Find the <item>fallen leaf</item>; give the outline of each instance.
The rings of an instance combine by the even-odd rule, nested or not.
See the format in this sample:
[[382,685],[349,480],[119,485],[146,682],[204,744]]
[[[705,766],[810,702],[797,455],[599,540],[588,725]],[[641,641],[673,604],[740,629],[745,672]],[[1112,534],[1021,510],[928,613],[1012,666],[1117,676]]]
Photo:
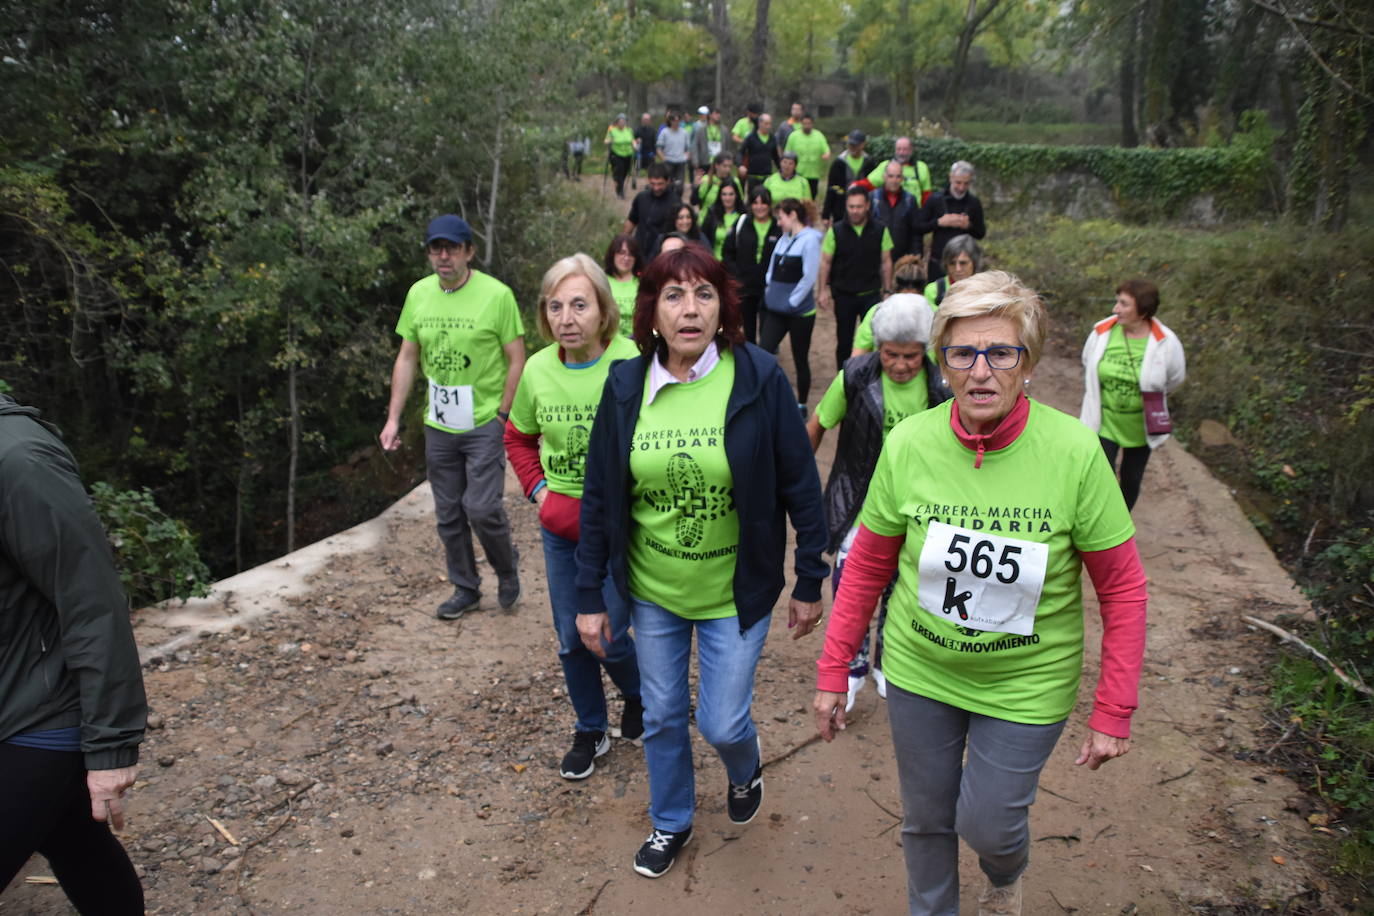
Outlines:
[[1286,864],[1286,859],[1282,856],[1275,855],[1271,856],[1271,860],[1276,864],[1281,866]]
[[1326,813],[1312,813],[1307,818],[1310,825],[1324,827],[1328,825],[1330,821],[1330,815]]
[[1140,867],[1142,869],[1153,874],[1154,870],[1151,865],[1145,864],[1141,864]]
[[526,768],[526,764],[516,763],[511,765],[516,773],[522,773]]

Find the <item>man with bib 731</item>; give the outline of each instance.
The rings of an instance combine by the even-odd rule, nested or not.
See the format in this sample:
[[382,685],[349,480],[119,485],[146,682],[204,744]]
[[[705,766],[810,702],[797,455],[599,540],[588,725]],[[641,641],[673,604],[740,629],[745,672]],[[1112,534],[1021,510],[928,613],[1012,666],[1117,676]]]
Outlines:
[[1094,435],[1073,418],[1028,398],[1024,393],[1046,337],[1047,316],[1038,296],[1006,272],[976,273],[951,288],[936,314],[930,342],[955,398],[904,420],[887,436],[874,471],[827,633],[814,704],[818,730],[829,741],[844,724],[848,663],[863,636],[879,593],[899,571],[884,630],[888,709],[904,807],[902,844],[907,865],[909,913],[944,916],[959,913],[958,841],[961,836],[976,853],[988,883],[979,898],[979,916],[1019,915],[1030,844],[1028,814],[1042,770],[1076,703],[1084,646],[1081,570],[1086,566],[1099,600],[1104,627],[1101,672],[1078,763],[1093,769],[1127,752],[1145,641],[1146,584],[1128,511]]
[[503,430],[525,361],[522,320],[513,294],[505,284],[469,266],[475,253],[470,226],[457,215],[444,215],[430,221],[425,244],[434,273],[415,283],[408,292],[396,330],[402,341],[392,375],[388,418],[379,438],[385,451],[400,448],[400,419],[416,376],[422,374],[426,385],[425,442],[427,470],[434,498],[438,533],[446,553],[447,573],[456,590],[437,609],[439,619],[454,620],[479,606],[481,596],[471,536],[474,531],[498,580],[498,604],[508,611],[519,598],[518,560],[502,502],[505,462]]

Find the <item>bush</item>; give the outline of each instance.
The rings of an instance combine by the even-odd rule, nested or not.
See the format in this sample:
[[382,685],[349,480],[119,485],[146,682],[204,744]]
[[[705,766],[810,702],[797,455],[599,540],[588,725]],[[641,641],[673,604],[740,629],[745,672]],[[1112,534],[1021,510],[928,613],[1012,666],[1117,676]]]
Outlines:
[[194,538],[184,523],[169,517],[160,509],[148,489],[118,491],[106,482],[97,482],[92,488],[93,502],[113,547],[122,582],[132,606],[141,607],[174,597],[182,600],[209,595],[210,572],[198,555]]
[[[1009,186],[1029,186],[1057,173],[1078,172],[1096,177],[1109,189],[1123,213],[1135,218],[1169,216],[1196,197],[1210,194],[1233,215],[1256,211],[1270,201],[1272,156],[1247,133],[1246,141],[1227,146],[1165,149],[984,143],[958,139],[915,137],[915,156],[928,164],[933,176],[944,176],[955,161],[967,160]],[[882,159],[891,155],[895,136],[870,137],[868,151]]]

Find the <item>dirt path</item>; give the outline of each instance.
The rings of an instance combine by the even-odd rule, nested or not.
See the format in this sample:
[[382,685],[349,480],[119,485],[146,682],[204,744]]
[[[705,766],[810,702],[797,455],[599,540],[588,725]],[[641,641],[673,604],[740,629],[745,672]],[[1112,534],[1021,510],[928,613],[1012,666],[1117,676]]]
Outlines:
[[[140,612],[135,630],[143,647],[167,646],[147,667],[147,687],[159,726],[147,736],[126,844],[144,876],[150,912],[159,913],[738,913],[893,913],[903,910],[905,879],[896,826],[900,805],[883,701],[870,688],[861,694],[849,730],[832,745],[814,743],[809,712],[819,635],[793,643],[779,614],[760,667],[755,711],[767,765],[765,811],[753,825],[738,830],[724,817],[724,773],[710,749],[698,740],[698,839],[666,878],[651,882],[633,874],[629,859],[647,832],[647,787],[640,750],[620,741],[585,783],[566,783],[555,772],[572,728],[549,618],[535,516],[508,477],[507,495],[521,555],[525,597],[512,616],[495,611],[493,599],[456,625],[435,620],[431,610],[447,593],[424,486],[379,519],[327,546],[302,583],[296,555],[274,563],[263,585],[240,579],[235,596],[186,611]],[[1133,753],[1093,774],[1073,766],[1097,669],[1094,625],[1079,708],[1045,771],[1032,817],[1033,859],[1027,878],[1027,914],[1107,914],[1253,911],[1220,907],[1283,901],[1326,886],[1316,869],[1318,845],[1332,841],[1314,829],[1295,784],[1263,764],[1262,693],[1271,640],[1239,623],[1241,613],[1269,615],[1302,607],[1302,598],[1219,482],[1173,442],[1151,461],[1136,519],[1151,586],[1149,639]],[[1033,395],[1062,408],[1076,407],[1079,377],[1075,360],[1051,354],[1036,373]],[[25,884],[22,877],[0,897],[0,914],[71,912],[58,888]],[[823,316],[816,337],[816,400],[833,373],[833,326]],[[967,853],[962,868],[967,914],[980,876]],[[1305,896],[1306,912],[1339,911],[1333,903]],[[279,592],[293,577],[307,588],[293,598]],[[46,875],[46,862],[35,857],[23,875]],[[239,844],[232,845],[208,819],[214,817]]]

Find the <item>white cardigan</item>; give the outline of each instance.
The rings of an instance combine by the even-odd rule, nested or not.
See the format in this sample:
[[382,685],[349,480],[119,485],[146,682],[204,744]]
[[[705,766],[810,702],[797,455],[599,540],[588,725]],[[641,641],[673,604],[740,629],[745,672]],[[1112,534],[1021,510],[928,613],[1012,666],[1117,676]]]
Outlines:
[[[1151,318],[1151,326],[1141,363],[1140,386],[1142,391],[1172,392],[1184,381],[1186,370],[1184,351],[1176,335],[1158,320]],[[1085,342],[1082,353],[1084,372],[1084,393],[1079,420],[1096,432],[1101,429],[1101,395],[1098,366],[1106,351],[1110,331],[1119,321],[1115,315],[1096,323]],[[1154,450],[1168,438],[1168,434],[1146,436],[1148,446]]]

